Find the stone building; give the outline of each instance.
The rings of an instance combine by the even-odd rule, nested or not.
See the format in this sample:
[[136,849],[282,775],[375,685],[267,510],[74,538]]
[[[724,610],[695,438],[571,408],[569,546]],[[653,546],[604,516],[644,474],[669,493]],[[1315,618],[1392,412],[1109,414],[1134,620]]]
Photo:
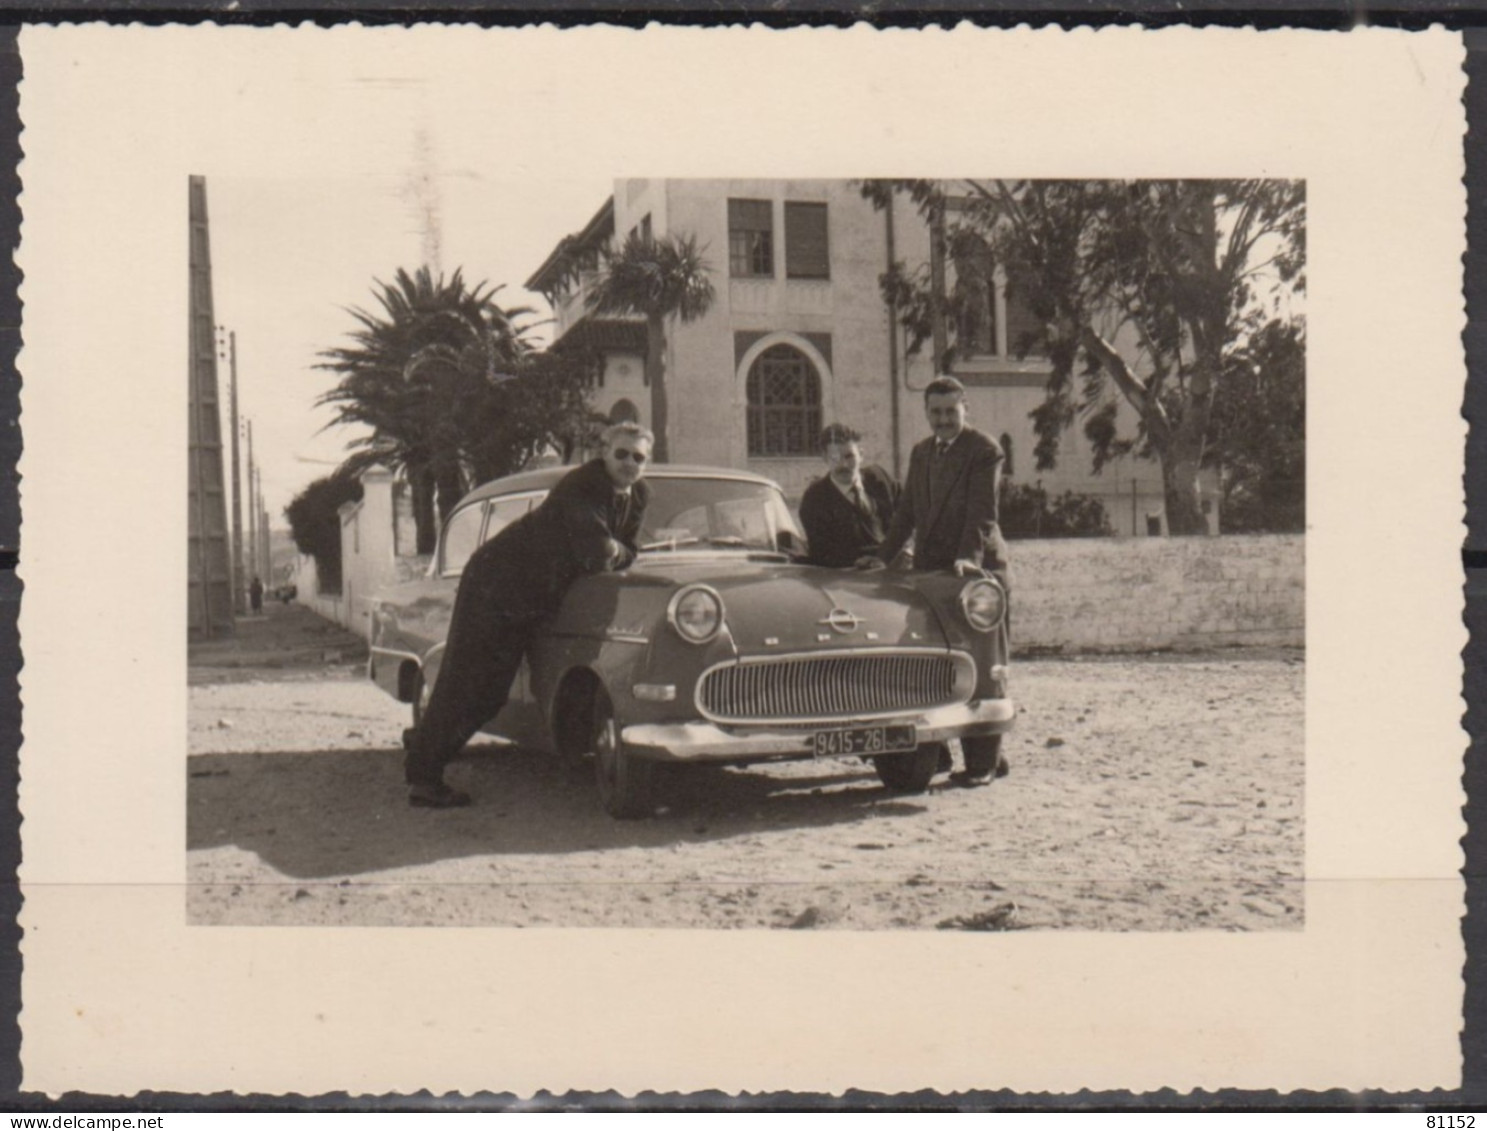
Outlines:
[[[908,200],[880,212],[847,180],[625,179],[565,248],[556,248],[526,284],[549,299],[555,313],[555,337],[594,345],[605,359],[594,405],[612,419],[650,420],[644,325],[639,319],[595,318],[585,304],[591,275],[565,275],[565,251],[590,252],[631,232],[695,235],[711,265],[718,298],[708,314],[689,325],[673,320],[667,334],[671,458],[678,462],[728,465],[757,471],[778,480],[793,500],[823,470],[813,442],[822,424],[841,420],[862,432],[867,456],[902,478],[912,445],[927,434],[921,391],[934,374],[930,344],[912,354],[882,295],[878,278],[897,260],[911,271],[928,266],[931,233]],[[1035,470],[1032,410],[1041,403],[1051,368],[1046,358],[1017,355],[1029,316],[998,264],[962,255],[960,278],[951,281],[971,297],[959,324],[948,328],[958,358],[951,371],[967,386],[971,424],[1003,441],[1013,481],[1039,484],[1053,496],[1068,490],[1100,496],[1117,534],[1144,534],[1164,529],[1160,469],[1157,462],[1125,456],[1093,475],[1089,445],[1076,428],[1063,434],[1056,470]],[[1122,432],[1133,432],[1134,412],[1122,402],[1117,407]]]

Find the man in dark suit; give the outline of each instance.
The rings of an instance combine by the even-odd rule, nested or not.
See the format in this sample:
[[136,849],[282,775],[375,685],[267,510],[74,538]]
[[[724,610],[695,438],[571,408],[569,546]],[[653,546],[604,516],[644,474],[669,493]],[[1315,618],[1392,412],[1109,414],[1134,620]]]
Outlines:
[[444,768],[470,738],[505,706],[511,686],[540,623],[557,610],[569,586],[581,576],[628,567],[637,555],[637,538],[650,492],[642,478],[654,438],[649,430],[632,423],[620,423],[604,432],[604,454],[564,475],[543,503],[475,550],[461,575],[440,673],[418,725],[404,733],[405,771],[411,805],[443,809],[470,804],[471,796],[444,783]]
[[841,424],[827,425],[818,442],[829,473],[811,484],[805,491],[800,504],[800,515],[808,542],[810,563],[835,568],[852,567],[863,555],[872,553],[882,543],[897,501],[898,486],[886,472],[874,465],[864,465],[858,432]]
[[[959,577],[989,571],[1006,585],[1007,551],[998,523],[998,490],[1003,454],[995,440],[968,426],[964,386],[953,377],[940,376],[925,388],[925,410],[933,435],[912,448],[906,483],[881,547],[858,561],[859,568],[882,568],[900,552],[912,534],[915,540],[914,565],[915,570],[953,570]],[[951,776],[951,780],[963,786],[984,786],[1007,772],[1006,760],[1000,753],[1000,736],[963,738],[965,769]]]

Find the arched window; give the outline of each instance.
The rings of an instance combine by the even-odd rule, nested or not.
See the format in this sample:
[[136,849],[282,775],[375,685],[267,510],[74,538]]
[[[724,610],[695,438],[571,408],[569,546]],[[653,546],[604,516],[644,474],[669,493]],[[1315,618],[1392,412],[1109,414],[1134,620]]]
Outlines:
[[749,456],[809,456],[813,454],[815,439],[821,427],[821,396],[820,377],[811,361],[800,351],[789,345],[779,344],[764,351],[753,363],[747,375],[747,448]]
[[1010,433],[1003,432],[998,440],[1004,456],[1002,468],[1004,475],[1009,478],[1014,475],[1013,441]]
[[637,406],[627,398],[621,398],[611,408],[608,414],[608,420],[610,424],[626,422],[638,423],[640,418]]

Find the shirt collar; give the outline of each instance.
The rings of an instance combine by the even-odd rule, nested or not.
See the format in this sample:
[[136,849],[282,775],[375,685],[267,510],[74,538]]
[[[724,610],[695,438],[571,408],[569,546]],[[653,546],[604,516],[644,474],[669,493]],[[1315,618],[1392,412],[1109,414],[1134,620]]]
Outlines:
[[830,482],[845,496],[850,497],[851,491],[855,488],[860,492],[866,493],[860,473],[852,482],[845,486],[841,485],[833,476],[827,475]]

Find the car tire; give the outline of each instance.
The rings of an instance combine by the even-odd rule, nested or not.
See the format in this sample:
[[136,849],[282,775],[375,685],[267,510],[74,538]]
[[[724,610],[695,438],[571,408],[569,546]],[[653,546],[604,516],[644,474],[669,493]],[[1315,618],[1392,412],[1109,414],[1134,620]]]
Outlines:
[[618,819],[636,819],[650,816],[654,810],[654,794],[657,766],[655,762],[637,757],[626,751],[619,737],[619,725],[608,695],[601,689],[597,692],[593,708],[590,746],[594,754],[595,781],[602,806],[609,815]]
[[939,768],[944,747],[939,743],[925,743],[918,746],[914,751],[900,754],[874,756],[872,760],[874,768],[882,784],[889,790],[905,793],[922,793],[926,791]]

